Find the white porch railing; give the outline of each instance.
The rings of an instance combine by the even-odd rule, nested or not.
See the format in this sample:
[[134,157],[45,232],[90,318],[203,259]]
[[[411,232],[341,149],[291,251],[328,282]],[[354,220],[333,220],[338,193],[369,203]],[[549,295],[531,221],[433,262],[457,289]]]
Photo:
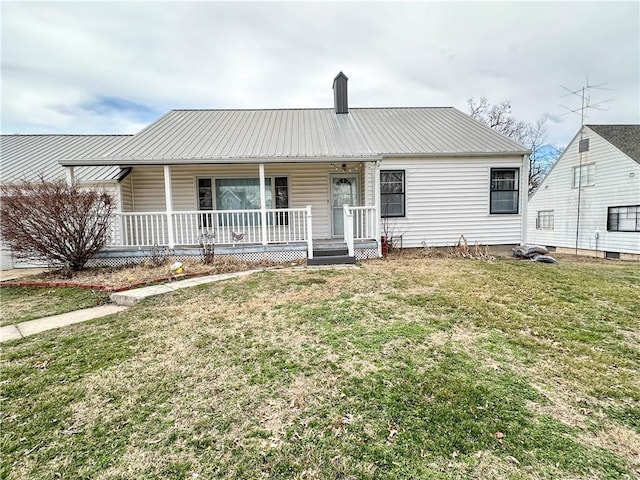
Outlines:
[[168,240],[167,215],[163,212],[137,212],[133,213],[116,213],[112,222],[110,239],[107,246],[133,246],[137,247],[144,246],[168,246]]
[[353,213],[353,229],[354,239],[361,240],[376,239],[376,227],[377,223],[376,206],[351,206],[347,208]]
[[[214,243],[219,245],[307,243],[309,258],[313,258],[313,241],[311,207],[301,208],[255,210],[193,211],[116,213],[113,218],[108,246],[113,247],[194,246],[200,245],[204,235],[213,236]],[[375,206],[352,206],[344,205],[343,209],[344,217],[344,238],[351,256],[354,251],[354,241],[359,240],[377,240],[377,214]],[[172,236],[174,244],[170,246],[169,223],[173,226]],[[263,230],[263,218],[266,226]]]
[[[263,242],[262,227],[262,212],[258,210],[192,211],[175,211],[171,213],[173,224],[175,246],[195,246],[201,243],[203,234],[213,235],[215,244],[228,244],[232,245],[240,243],[256,244],[299,243],[308,242],[311,238],[310,206],[306,208],[267,209],[265,213],[266,225],[266,241]],[[130,247],[169,246],[167,212],[136,212],[134,213],[115,213],[112,223],[109,246]]]
[[375,206],[351,206],[344,204],[343,209],[344,233],[344,239],[348,249],[349,256],[353,256],[355,249],[355,240],[372,240],[376,239],[377,218]]

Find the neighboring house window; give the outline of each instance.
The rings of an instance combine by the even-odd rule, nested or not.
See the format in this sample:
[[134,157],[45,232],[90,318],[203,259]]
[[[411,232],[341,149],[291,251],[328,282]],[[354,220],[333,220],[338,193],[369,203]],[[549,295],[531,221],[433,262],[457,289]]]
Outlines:
[[381,217],[405,217],[405,170],[380,171]]
[[[583,186],[589,186],[594,185],[595,181],[595,162],[590,164],[582,165],[582,167],[578,166],[573,167],[572,187],[577,189],[580,185]],[[582,169],[582,178],[580,181],[580,171]]]
[[490,202],[490,214],[518,214],[519,169],[515,168],[509,169],[491,169]]
[[628,206],[608,207],[608,215],[607,230],[610,231],[633,232],[640,232],[640,205],[633,206]]
[[554,230],[554,210],[541,210],[537,212],[536,229],[543,230]]

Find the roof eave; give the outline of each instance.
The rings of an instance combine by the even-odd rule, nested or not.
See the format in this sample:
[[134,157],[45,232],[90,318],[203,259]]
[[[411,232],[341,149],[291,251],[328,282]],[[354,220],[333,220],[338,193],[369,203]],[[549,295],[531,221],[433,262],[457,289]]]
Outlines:
[[258,158],[254,157],[250,158],[211,158],[197,157],[164,159],[154,158],[100,158],[74,159],[58,160],[59,164],[64,167],[95,166],[121,166],[122,168],[135,166],[164,165],[210,164],[247,164],[270,163],[313,163],[365,161],[371,162],[381,160],[382,155],[362,155],[360,156],[333,156],[311,157],[266,157]]

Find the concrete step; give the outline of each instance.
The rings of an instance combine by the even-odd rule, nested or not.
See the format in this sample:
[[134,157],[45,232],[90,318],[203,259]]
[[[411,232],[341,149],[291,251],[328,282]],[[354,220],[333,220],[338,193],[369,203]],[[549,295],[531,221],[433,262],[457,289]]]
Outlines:
[[314,248],[313,252],[315,257],[338,256],[348,256],[348,250],[345,246],[344,248],[334,248],[328,249],[324,248],[316,249]]
[[351,257],[347,255],[334,255],[332,256],[325,256],[315,257],[315,255],[313,259],[307,259],[307,265],[311,266],[316,265],[329,265],[352,264],[356,263],[355,257]]

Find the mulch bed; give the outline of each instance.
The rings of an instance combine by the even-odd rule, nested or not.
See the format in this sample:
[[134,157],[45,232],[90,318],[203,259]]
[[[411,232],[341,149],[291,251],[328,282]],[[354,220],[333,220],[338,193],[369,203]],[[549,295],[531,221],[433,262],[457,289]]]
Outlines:
[[142,282],[133,283],[118,287],[107,286],[98,284],[90,284],[71,281],[16,281],[10,280],[0,282],[0,288],[5,287],[22,287],[45,288],[76,288],[103,291],[109,293],[114,293],[137,288],[190,278],[215,274],[215,272],[199,272],[176,275],[169,275]]

